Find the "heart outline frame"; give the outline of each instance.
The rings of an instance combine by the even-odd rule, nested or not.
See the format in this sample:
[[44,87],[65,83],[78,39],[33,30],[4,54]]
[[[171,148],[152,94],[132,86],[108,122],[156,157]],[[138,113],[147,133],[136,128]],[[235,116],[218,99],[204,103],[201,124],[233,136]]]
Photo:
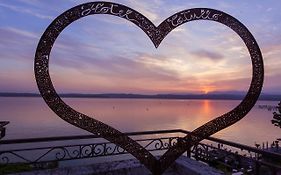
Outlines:
[[[57,17],[47,28],[41,37],[37,47],[35,55],[34,68],[35,76],[38,88],[43,98],[49,107],[61,118],[70,124],[90,132],[107,140],[121,147],[135,157],[150,170],[153,174],[158,175],[162,174],[172,163],[190,147],[217,132],[235,123],[244,117],[250,111],[257,101],[262,89],[264,76],[264,71],[262,54],[256,41],[253,36],[243,24],[233,17],[221,11],[207,8],[194,8],[181,11],[167,18],[157,27],[148,19],[140,13],[126,6],[112,2],[98,1],[78,5],[66,11]],[[252,79],[248,92],[242,102],[232,110],[210,121],[199,127],[181,139],[157,160],[150,152],[145,149],[135,141],[124,134],[108,125],[86,115],[76,111],[66,104],[62,100],[56,92],[52,83],[49,73],[49,56],[53,45],[56,39],[63,30],[71,23],[83,17],[95,14],[107,14],[123,18],[135,24],[145,32],[153,43],[156,49],[167,35],[167,34],[177,27],[185,23],[196,20],[209,20],[218,22],[227,26],[239,35],[247,47],[252,61]]]

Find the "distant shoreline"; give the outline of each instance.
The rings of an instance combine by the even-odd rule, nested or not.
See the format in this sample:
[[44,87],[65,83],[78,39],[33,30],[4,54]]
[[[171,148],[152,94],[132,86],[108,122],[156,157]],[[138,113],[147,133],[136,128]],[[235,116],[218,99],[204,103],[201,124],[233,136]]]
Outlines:
[[[97,94],[83,94],[73,93],[70,93],[66,94],[60,94],[60,97],[69,98],[98,98],[127,99],[197,99],[201,100],[205,99],[212,100],[241,100],[243,99],[245,95],[243,94],[187,94],[183,95],[173,94],[158,94],[154,95],[132,94],[115,93]],[[41,97],[41,95],[36,93],[0,93],[0,97]],[[277,94],[276,95],[272,94],[261,94],[259,100],[277,101],[281,101],[281,95]]]

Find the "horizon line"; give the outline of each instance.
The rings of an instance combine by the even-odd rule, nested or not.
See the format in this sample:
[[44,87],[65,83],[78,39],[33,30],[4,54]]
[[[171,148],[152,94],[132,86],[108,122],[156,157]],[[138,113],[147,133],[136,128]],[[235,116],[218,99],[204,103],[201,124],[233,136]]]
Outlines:
[[[246,93],[243,94],[242,92],[238,94],[237,93],[211,93],[203,94],[205,93],[197,94],[174,94],[170,93],[164,94],[151,94],[149,95],[145,94],[123,93],[101,93],[97,94],[91,93],[61,93],[57,94],[61,97],[66,98],[109,98],[130,99],[197,99],[222,100],[243,100],[246,94]],[[37,93],[9,92],[0,92],[0,97],[41,97],[41,93]],[[281,94],[266,94],[262,93],[259,98],[259,100],[280,101],[281,101]]]

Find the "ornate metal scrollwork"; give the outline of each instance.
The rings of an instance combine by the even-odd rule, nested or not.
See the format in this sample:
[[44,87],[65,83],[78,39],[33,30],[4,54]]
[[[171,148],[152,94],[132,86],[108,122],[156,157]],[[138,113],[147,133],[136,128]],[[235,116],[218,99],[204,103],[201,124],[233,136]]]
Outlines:
[[[56,18],[48,27],[42,36],[36,50],[34,66],[35,75],[38,87],[41,94],[47,104],[57,115],[68,123],[102,137],[119,146],[130,153],[142,163],[154,174],[161,174],[189,147],[197,143],[211,135],[235,123],[241,119],[249,112],[256,102],[262,89],[264,74],[262,55],[258,45],[251,33],[243,24],[233,17],[221,11],[205,8],[197,8],[185,10],[177,13],[166,19],[157,28],[153,23],[140,13],[130,8],[123,5],[110,2],[105,2],[101,1],[82,4],[68,10]],[[173,146],[158,160],[148,151],[139,144],[121,132],[93,118],[74,110],[63,101],[58,95],[53,86],[49,73],[49,63],[50,53],[53,45],[60,32],[70,24],[75,21],[88,15],[94,15],[96,14],[107,14],[123,18],[133,23],[142,29],[148,36],[157,48],[163,39],[175,28],[185,23],[196,20],[210,20],[221,23],[229,27],[241,37],[248,49],[252,62],[252,67],[253,71],[251,84],[247,94],[243,101],[231,111],[224,114],[196,129],[189,135],[186,136]]]
[[[35,164],[44,162],[69,160],[99,157],[117,155],[128,154],[128,152],[120,147],[112,143],[108,142],[100,142],[92,141],[96,143],[87,144],[75,145],[77,144],[71,145],[64,145],[52,147],[41,147],[28,149],[19,149],[4,151],[0,151],[0,165],[6,165],[16,163],[20,163]],[[169,143],[176,143],[179,137],[161,137],[157,138],[152,138],[136,140],[135,141],[142,144],[146,148],[151,152],[156,151],[160,151],[169,149],[173,145]],[[36,152],[36,154],[33,153]]]

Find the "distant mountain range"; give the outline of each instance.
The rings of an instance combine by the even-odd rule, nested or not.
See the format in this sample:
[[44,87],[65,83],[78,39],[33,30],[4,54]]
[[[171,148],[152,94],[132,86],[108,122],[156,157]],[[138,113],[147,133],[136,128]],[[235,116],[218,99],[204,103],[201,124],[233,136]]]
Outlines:
[[[161,94],[149,95],[137,94],[115,93],[93,94],[68,93],[62,94],[58,94],[61,96],[59,97],[72,98],[126,98],[147,99],[208,99],[235,100],[242,100],[246,94],[242,92],[236,92],[230,93],[232,92],[225,93],[213,92],[215,93],[201,94]],[[41,97],[41,95],[36,93],[12,93],[0,92],[0,97]],[[261,95],[259,99],[260,100],[281,101],[281,95],[279,94],[261,94]]]

